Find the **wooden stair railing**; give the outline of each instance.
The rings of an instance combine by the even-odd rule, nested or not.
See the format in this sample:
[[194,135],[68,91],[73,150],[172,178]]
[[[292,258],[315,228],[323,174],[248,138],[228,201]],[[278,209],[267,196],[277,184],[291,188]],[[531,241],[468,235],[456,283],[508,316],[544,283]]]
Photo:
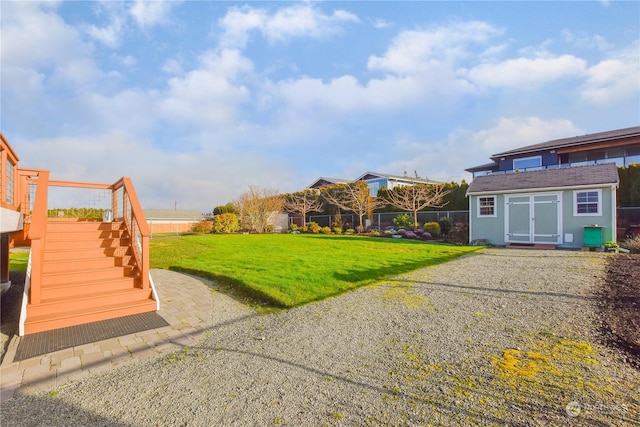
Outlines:
[[[36,188],[28,235],[31,242],[31,255],[25,285],[25,301],[20,323],[20,335],[140,313],[159,309],[159,301],[149,274],[149,230],[130,178],[125,177],[112,185],[49,180],[49,171],[39,171],[34,181]],[[48,188],[52,186],[86,188],[111,191],[113,221],[65,219],[49,218],[47,204]]]

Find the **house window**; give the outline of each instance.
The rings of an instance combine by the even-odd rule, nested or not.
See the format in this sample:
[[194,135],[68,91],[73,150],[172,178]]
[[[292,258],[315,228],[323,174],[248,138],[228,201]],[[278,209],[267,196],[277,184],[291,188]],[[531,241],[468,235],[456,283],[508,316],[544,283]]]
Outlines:
[[579,216],[583,215],[586,216],[598,216],[602,215],[602,195],[601,190],[580,191],[574,191],[574,215]]
[[542,166],[542,160],[541,156],[532,156],[534,157],[529,157],[517,159],[513,159],[513,169],[526,170],[528,169],[539,168]]
[[482,197],[478,197],[478,208],[477,217],[496,217],[496,196],[484,196]]
[[373,197],[377,197],[380,186],[378,182],[369,182],[368,184],[370,192],[370,196]]
[[13,175],[14,169],[13,165],[10,160],[7,160],[6,167],[6,203],[13,205],[14,201],[13,197],[14,193],[13,189],[14,185],[14,177]]

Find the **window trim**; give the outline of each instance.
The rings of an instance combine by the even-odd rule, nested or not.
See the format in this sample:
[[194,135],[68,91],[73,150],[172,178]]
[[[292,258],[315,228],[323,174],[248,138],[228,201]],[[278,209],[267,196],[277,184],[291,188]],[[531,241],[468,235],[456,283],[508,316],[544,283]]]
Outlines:
[[[536,156],[532,156],[519,158],[514,158],[512,162],[512,166],[513,170],[523,169],[526,170],[530,170],[534,168],[541,168],[542,166],[542,158],[541,154]],[[536,166],[522,167],[517,167],[515,163],[518,161],[532,160],[533,159],[537,159],[540,163]]]
[[[594,189],[574,190],[573,195],[573,216],[603,216],[602,210],[603,204],[602,193],[602,189]],[[597,212],[581,213],[578,212],[578,195],[581,193],[597,193],[598,198],[597,205]],[[584,204],[588,202],[584,202],[579,204]]]
[[[480,218],[484,218],[497,217],[497,195],[485,195],[481,196],[477,196],[477,202],[476,217]],[[487,206],[481,206],[481,199],[492,199],[493,201],[493,214],[482,214],[481,211],[481,207],[489,207]]]

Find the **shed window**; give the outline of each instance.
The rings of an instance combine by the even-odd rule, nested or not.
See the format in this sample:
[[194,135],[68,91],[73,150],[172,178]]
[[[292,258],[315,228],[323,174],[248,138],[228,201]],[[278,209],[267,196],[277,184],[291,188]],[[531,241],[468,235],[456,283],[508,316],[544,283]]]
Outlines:
[[478,217],[496,217],[496,196],[484,196],[478,198]]
[[601,190],[591,190],[587,191],[574,191],[574,215],[583,215],[598,216],[602,214],[602,197]]

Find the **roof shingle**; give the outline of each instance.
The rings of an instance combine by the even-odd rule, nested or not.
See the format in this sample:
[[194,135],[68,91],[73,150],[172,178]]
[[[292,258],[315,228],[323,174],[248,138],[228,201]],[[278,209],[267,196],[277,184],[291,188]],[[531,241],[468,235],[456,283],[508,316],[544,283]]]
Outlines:
[[556,189],[581,186],[615,184],[619,183],[618,172],[615,163],[604,163],[602,164],[521,172],[513,173],[488,175],[476,177],[469,186],[467,194],[524,190],[547,189]]

